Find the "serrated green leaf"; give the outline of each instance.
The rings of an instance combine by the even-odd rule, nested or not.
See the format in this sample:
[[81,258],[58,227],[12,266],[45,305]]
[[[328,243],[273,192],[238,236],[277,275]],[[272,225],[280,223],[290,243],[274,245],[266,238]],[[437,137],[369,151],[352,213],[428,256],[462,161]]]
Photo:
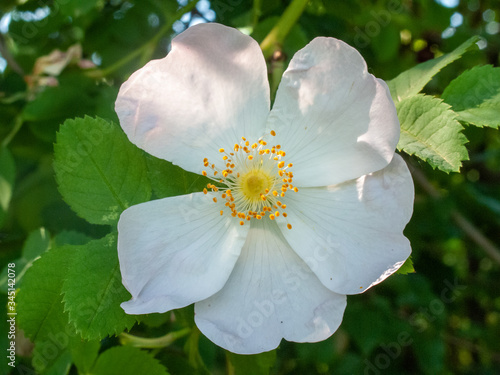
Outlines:
[[254,355],[240,355],[229,352],[226,351],[226,355],[233,370],[232,372],[236,375],[265,375],[269,374],[271,369],[274,365],[276,360],[276,350]]
[[91,373],[97,375],[114,375],[118,374],[123,375],[135,375],[139,374],[158,375],[168,375],[167,370],[153,356],[146,352],[132,347],[122,346],[118,346],[109,349],[100,355]]
[[469,39],[458,47],[453,51],[438,58],[424,62],[408,70],[403,72],[393,79],[387,82],[393,99],[396,102],[415,95],[419,93],[432,78],[436,74],[443,68],[454,61],[458,59],[465,53],[472,48],[479,39],[479,37],[475,36]]
[[23,284],[16,297],[19,326],[32,341],[59,340],[58,337],[68,336],[72,335],[71,328],[68,324],[68,316],[63,310],[61,288],[70,260],[74,254],[72,246],[64,246],[49,250],[36,260],[24,276]]
[[496,128],[500,127],[500,68],[495,68],[490,65],[485,66],[478,66],[464,72],[447,86],[442,95],[442,99],[447,103],[451,105],[453,110],[459,115],[458,120],[481,127],[486,126]]
[[147,159],[148,175],[155,195],[159,198],[181,195],[202,191],[211,180],[203,176],[194,173],[188,172],[170,162],[152,156],[148,156]]
[[84,117],[65,121],[57,135],[57,142],[55,146],[55,159],[54,166],[59,189],[64,199],[79,216],[94,224],[115,224],[118,220],[120,213],[129,206],[149,200],[151,193],[151,187],[146,172],[146,164],[142,152],[128,141],[125,135],[118,126],[99,118]]
[[410,256],[399,269],[398,268],[397,274],[406,275],[410,273],[415,273],[415,268],[414,270],[413,262],[411,256]]
[[15,165],[14,160],[9,150],[5,147],[1,147],[0,150],[0,227],[2,226],[6,218],[12,195],[15,176]]
[[468,159],[468,153],[464,145],[467,141],[466,137],[462,134],[463,127],[456,119],[457,115],[440,99],[431,96],[417,95],[396,103],[397,112],[401,125],[401,135],[397,148],[410,155],[414,155],[427,162],[433,167],[446,172],[459,171],[463,161]]
[[79,246],[67,273],[67,278],[63,285],[65,309],[69,314],[70,321],[85,340],[101,339],[109,335],[116,335],[132,327],[135,322],[135,317],[126,314],[119,304],[130,299],[130,295],[122,285],[117,253],[117,236],[115,232],[103,238],[92,241],[85,245]]
[[[23,278],[26,272],[31,266],[34,260],[43,253],[50,247],[50,238],[48,232],[43,228],[39,228],[39,229],[32,231],[28,236],[23,246],[22,255],[23,256],[11,262],[15,264],[16,282],[16,287],[20,287],[22,284]],[[8,277],[8,266],[6,265],[2,271],[0,278],[0,291],[7,294],[8,285],[7,281]]]

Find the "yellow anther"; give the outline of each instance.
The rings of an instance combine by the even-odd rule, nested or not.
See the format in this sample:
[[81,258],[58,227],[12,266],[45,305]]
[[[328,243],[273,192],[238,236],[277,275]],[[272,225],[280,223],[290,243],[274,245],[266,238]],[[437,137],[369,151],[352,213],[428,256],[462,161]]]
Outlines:
[[228,176],[228,172],[225,170],[223,170],[222,173],[223,176],[226,177]]
[[221,153],[223,153],[225,151],[224,148],[220,148],[219,151]]
[[285,192],[283,192],[279,195],[282,197],[284,197],[285,196]]
[[281,145],[276,145],[275,147],[276,149],[280,149],[281,147]]
[[207,172],[206,171],[202,171],[202,174],[203,176],[207,176]]
[[240,225],[244,225],[244,221],[240,221]]
[[226,198],[226,194],[224,192],[221,196],[221,198],[225,199]]
[[284,203],[281,207],[282,209],[286,209],[287,205],[285,204]]
[[294,165],[291,163],[290,163],[286,166],[289,168],[290,168]]
[[217,201],[217,198],[215,197],[214,196],[213,200],[216,204]]
[[292,229],[292,225],[291,224],[287,224],[287,227],[288,229]]
[[234,150],[236,153],[239,149],[241,147],[237,144],[235,144],[234,146]]
[[204,194],[207,194],[208,192],[206,188],[204,188],[203,191]]
[[245,146],[249,146],[250,143],[248,142],[250,141],[246,141],[245,144]]
[[272,215],[269,215],[270,220],[274,220],[275,219],[275,215],[271,214]]
[[282,162],[278,163],[278,168],[283,168],[285,164],[284,161],[280,161]]
[[279,193],[275,190],[271,193],[275,196],[279,195],[277,194]]
[[270,133],[272,136],[276,136],[276,132],[273,130],[272,129]]
[[251,160],[253,160],[253,155],[248,155],[248,159]]
[[223,155],[223,160],[227,160],[228,158],[228,157],[226,154],[224,157]]
[[287,213],[282,213],[283,217],[287,218],[286,217],[288,216]]
[[246,138],[245,137],[241,137],[242,140],[245,141],[246,141]]
[[260,220],[261,218],[262,220],[262,216],[260,215],[256,215],[256,219]]
[[258,147],[258,145],[259,144],[256,143],[252,144],[251,148],[252,147],[254,149]]
[[221,210],[220,213],[221,217],[223,214],[223,210]]
[[209,163],[208,162],[204,162],[204,166],[207,167],[209,166]]
[[275,203],[279,206],[283,205],[282,204],[282,202],[278,201]]
[[265,190],[265,194],[268,194],[269,193],[269,189],[266,188]]
[[296,187],[295,187],[292,189],[296,192],[298,192],[298,188]]
[[276,211],[275,214],[276,217],[280,215],[280,212],[278,211]]
[[214,171],[214,175],[215,177],[218,173],[218,171]]

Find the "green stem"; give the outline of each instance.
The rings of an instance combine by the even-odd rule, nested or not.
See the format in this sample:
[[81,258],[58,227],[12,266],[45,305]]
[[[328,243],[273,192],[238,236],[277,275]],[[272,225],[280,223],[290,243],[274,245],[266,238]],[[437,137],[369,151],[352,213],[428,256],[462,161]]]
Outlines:
[[261,10],[262,0],[254,0],[253,3],[253,18],[252,23],[254,28],[257,26],[259,19],[261,15]]
[[121,67],[142,54],[147,53],[158,44],[159,40],[172,29],[173,24],[185,14],[192,11],[195,7],[198,1],[199,0],[191,0],[188,4],[177,11],[170,21],[164,24],[162,28],[147,42],[137,49],[105,69],[91,71],[87,74],[94,78],[102,78],[109,75]]
[[187,336],[191,333],[191,328],[186,328],[175,332],[171,332],[163,336],[155,338],[146,338],[134,336],[126,333],[121,333],[119,336],[120,342],[122,345],[126,345],[135,347],[152,349],[153,348],[161,348],[166,347],[170,345],[175,341],[180,338]]
[[272,56],[273,52],[280,47],[284,40],[303,12],[309,0],[292,0],[292,1],[279,20],[260,45],[266,59]]
[[3,147],[7,147],[8,145],[22,127],[24,121],[21,115],[20,115],[16,117],[15,121],[14,126],[7,136],[6,136],[1,145]]

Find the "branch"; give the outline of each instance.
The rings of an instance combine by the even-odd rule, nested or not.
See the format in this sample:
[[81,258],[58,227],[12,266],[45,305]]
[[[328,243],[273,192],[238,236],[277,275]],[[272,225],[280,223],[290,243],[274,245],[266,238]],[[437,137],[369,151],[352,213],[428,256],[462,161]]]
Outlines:
[[[487,238],[482,232],[461,213],[457,209],[452,209],[450,216],[455,223],[468,237],[480,247],[496,262],[500,265],[500,249],[497,248],[494,243]],[[426,193],[434,199],[442,199],[442,195],[430,182],[422,171],[416,167],[412,169],[412,174],[415,180],[422,188]]]

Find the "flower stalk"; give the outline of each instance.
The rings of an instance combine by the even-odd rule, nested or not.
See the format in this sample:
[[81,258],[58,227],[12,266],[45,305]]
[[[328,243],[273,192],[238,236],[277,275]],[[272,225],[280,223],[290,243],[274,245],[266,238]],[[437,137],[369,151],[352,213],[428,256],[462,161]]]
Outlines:
[[303,12],[309,0],[293,0],[283,14],[277,23],[261,43],[260,45],[265,58],[267,59],[272,56],[274,52],[282,43]]
[[120,333],[119,338],[121,344],[140,348],[145,348],[150,349],[167,347],[180,338],[187,336],[192,332],[191,328],[186,328],[181,330],[169,333],[163,336],[155,338],[148,338],[140,337],[125,333]]

